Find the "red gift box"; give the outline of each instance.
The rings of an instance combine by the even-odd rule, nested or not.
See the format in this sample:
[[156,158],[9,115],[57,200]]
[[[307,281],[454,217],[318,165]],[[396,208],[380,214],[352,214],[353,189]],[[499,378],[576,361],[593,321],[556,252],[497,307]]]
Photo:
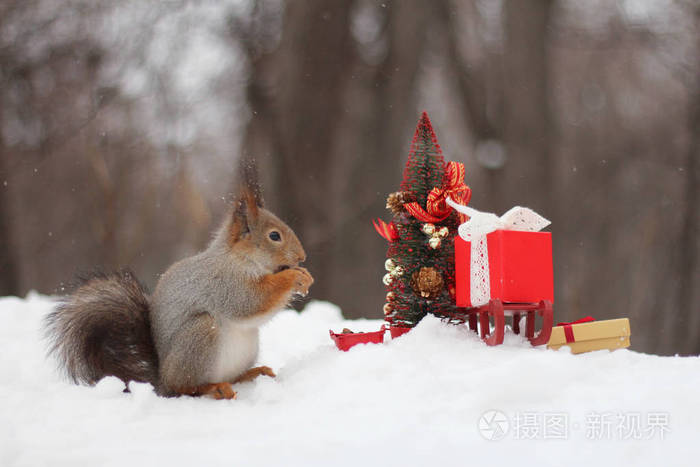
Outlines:
[[[551,233],[508,230],[496,230],[486,236],[487,240],[490,288],[490,298],[497,299],[507,303],[531,303],[543,300],[553,301],[553,270]],[[455,236],[456,302],[459,307],[472,307],[471,294],[471,242],[466,241],[459,236]]]

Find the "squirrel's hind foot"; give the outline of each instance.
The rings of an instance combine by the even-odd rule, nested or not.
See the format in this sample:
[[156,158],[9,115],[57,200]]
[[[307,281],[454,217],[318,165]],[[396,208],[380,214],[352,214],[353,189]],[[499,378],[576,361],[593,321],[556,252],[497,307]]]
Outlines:
[[195,397],[199,397],[203,396],[213,398],[218,400],[227,399],[227,400],[236,399],[237,394],[232,388],[231,383],[225,382],[215,383],[202,385],[190,388],[184,388],[177,391],[180,395],[187,395]]
[[266,366],[261,366],[259,367],[255,367],[248,370],[233,381],[233,384],[246,382],[251,381],[260,376],[264,375],[273,378],[277,376],[270,367]]

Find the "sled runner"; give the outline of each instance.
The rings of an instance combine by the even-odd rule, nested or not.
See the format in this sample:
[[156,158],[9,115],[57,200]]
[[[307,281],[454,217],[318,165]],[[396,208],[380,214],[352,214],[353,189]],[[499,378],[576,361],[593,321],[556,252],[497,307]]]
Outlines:
[[[523,314],[525,315],[525,336],[533,346],[545,345],[549,340],[551,333],[553,321],[553,306],[549,300],[542,300],[538,303],[504,303],[498,299],[491,299],[488,304],[480,307],[467,309],[469,327],[473,332],[478,332],[485,343],[492,346],[502,344],[504,339],[506,316],[512,317],[512,329],[515,334],[521,334],[520,321]],[[535,330],[536,315],[541,316],[542,320],[541,330],[536,335]],[[490,322],[493,318],[494,327],[492,331],[490,328]]]

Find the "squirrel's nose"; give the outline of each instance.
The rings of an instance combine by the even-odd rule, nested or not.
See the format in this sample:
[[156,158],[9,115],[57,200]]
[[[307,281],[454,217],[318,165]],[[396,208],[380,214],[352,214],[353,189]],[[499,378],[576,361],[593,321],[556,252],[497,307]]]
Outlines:
[[306,254],[304,253],[302,253],[298,258],[298,263],[302,263],[305,262],[306,258]]

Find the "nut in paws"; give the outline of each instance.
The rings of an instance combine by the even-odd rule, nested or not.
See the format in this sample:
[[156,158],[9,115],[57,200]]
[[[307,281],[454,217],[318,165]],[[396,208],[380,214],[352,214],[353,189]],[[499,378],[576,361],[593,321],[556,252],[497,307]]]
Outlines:
[[314,279],[306,269],[301,267],[296,267],[292,269],[296,274],[293,291],[294,292],[303,296],[307,295],[310,287],[313,283]]

